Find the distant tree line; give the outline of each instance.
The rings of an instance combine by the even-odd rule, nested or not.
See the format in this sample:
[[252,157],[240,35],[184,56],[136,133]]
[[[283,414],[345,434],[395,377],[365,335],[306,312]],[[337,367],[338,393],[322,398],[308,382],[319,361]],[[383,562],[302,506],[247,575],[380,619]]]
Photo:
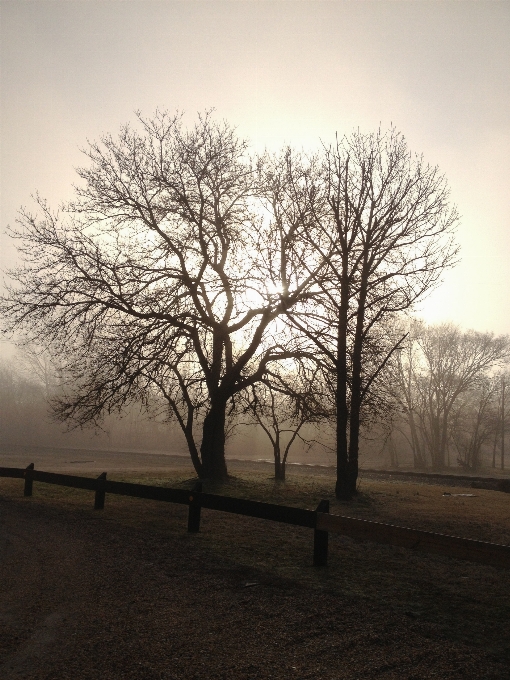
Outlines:
[[[505,464],[505,440],[510,434],[510,418],[507,399],[509,348],[508,338],[474,331],[464,331],[451,324],[427,325],[422,322],[403,320],[409,327],[406,341],[386,366],[370,404],[377,398],[376,408],[367,408],[362,420],[360,452],[377,465],[439,471],[457,467],[474,472],[490,467],[509,469],[508,455]],[[118,413],[105,414],[100,428],[79,428],[57,422],[50,405],[57,395],[62,379],[47,353],[25,344],[10,361],[0,361],[0,443],[3,450],[13,446],[34,445],[38,446],[184,452],[186,444],[179,427],[162,404],[154,402],[149,410],[141,404],[129,403]],[[233,455],[264,456],[264,449],[273,454],[276,480],[284,480],[289,453],[299,448],[301,458],[325,460],[334,439],[335,416],[332,387],[327,385],[316,362],[300,366],[288,362],[286,367],[245,392],[227,436],[233,435],[230,450]]]
[[452,465],[459,465],[468,470],[477,470],[489,460],[494,468],[499,457],[499,467],[504,467],[504,449],[505,435],[510,427],[510,419],[505,404],[505,372],[510,356],[509,337],[463,330],[451,324],[427,325],[415,321],[411,326],[408,338],[389,370],[390,399],[395,399],[390,428],[402,434],[411,450],[415,467],[440,471]]
[[47,354],[25,347],[8,360],[0,360],[0,450],[5,451],[14,447],[32,446],[74,448],[153,451],[170,451],[183,454],[187,448],[178,428],[159,417],[149,417],[140,404],[130,403],[121,413],[105,414],[100,428],[79,428],[57,421],[51,408],[52,399],[58,398],[59,379]]

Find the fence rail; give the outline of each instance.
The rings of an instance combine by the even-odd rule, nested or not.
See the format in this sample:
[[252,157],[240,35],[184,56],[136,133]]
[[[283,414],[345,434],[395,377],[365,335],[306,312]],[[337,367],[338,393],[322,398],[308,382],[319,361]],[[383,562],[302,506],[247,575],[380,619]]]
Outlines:
[[510,546],[497,544],[403,527],[355,518],[325,514],[318,512],[316,528],[324,531],[340,533],[357,539],[374,541],[415,550],[438,554],[504,567],[510,567]]
[[25,469],[20,468],[0,467],[0,477],[17,478],[23,479],[25,476]]
[[411,470],[381,470],[369,468],[363,468],[360,473],[374,474],[387,477],[396,476],[420,479],[434,480],[445,483],[452,482],[456,482],[463,485],[468,485],[474,488],[493,490],[510,493],[510,478],[506,477],[491,477],[453,474],[439,473]]
[[343,516],[329,514],[329,501],[322,500],[315,511],[225,496],[204,493],[199,481],[192,490],[186,490],[107,480],[105,472],[95,478],[73,476],[36,470],[31,463],[26,469],[0,467],[0,477],[25,479],[24,496],[32,496],[33,481],[95,491],[94,509],[103,510],[107,493],[188,505],[188,532],[199,532],[201,508],[205,508],[285,523],[314,529],[314,566],[323,566],[327,565],[328,549],[328,536],[330,532],[340,533],[356,539],[376,542],[488,564],[493,566],[510,568],[510,546],[490,543]]

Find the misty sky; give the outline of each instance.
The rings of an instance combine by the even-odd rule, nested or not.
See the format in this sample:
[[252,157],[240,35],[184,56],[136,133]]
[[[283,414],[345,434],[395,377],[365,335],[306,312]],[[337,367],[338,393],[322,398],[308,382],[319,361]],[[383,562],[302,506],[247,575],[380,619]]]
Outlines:
[[359,127],[364,132],[393,124],[404,133],[412,150],[419,152],[446,174],[463,222],[458,232],[462,262],[444,277],[444,284],[422,304],[420,314],[428,321],[451,320],[465,327],[510,334],[510,1],[338,1],[304,0],[271,1],[169,0],[37,1],[3,0],[1,7],[1,202],[0,267],[14,261],[14,249],[3,232],[21,205],[30,206],[30,194],[38,191],[54,205],[70,197],[75,167],[84,163],[78,148],[106,132],[117,132],[121,124],[133,120],[135,109],[149,115],[158,107],[183,110],[191,123],[197,111],[215,107],[218,116],[238,126],[240,134],[249,138],[257,149],[281,147],[285,143],[309,149]]

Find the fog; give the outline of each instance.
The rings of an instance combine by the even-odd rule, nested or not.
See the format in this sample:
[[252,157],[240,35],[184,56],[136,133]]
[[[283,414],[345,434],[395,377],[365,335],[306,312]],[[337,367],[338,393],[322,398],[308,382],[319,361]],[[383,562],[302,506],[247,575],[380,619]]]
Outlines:
[[[73,168],[86,162],[79,149],[104,133],[115,132],[139,110],[149,115],[158,107],[184,111],[187,121],[197,112],[215,108],[218,119],[227,118],[256,150],[280,148],[286,144],[311,149],[358,128],[366,132],[395,125],[404,134],[411,149],[444,171],[462,218],[457,235],[461,248],[459,265],[445,273],[442,284],[413,311],[429,324],[451,321],[466,329],[509,334],[510,248],[507,201],[510,172],[510,8],[505,2],[454,3],[450,2],[221,2],[43,2],[1,2],[1,163],[0,266],[4,271],[18,262],[14,243],[4,231],[15,222],[20,205],[31,207],[30,195],[39,191],[54,208],[71,197],[76,176]],[[53,395],[41,378],[28,370],[15,346],[7,338],[0,341],[0,447],[35,445],[187,453],[178,424],[149,418],[140,405],[132,405],[126,413],[108,415],[99,429],[69,430],[51,419],[49,401]],[[416,463],[410,442],[409,423],[401,415],[365,427],[359,451],[362,466],[412,466]],[[467,389],[452,421],[447,465],[461,467],[472,438],[479,384]],[[307,425],[303,442],[297,439],[289,454],[289,461],[334,465],[334,433],[323,427],[318,445],[315,429]],[[259,426],[239,427],[227,443],[227,456],[272,459],[271,444]],[[491,466],[498,446],[500,395],[495,386],[483,415],[485,437],[479,445],[480,465]],[[501,380],[505,368],[492,368],[484,378]],[[423,423],[423,442],[429,436]]]
[[21,205],[30,206],[30,195],[37,191],[55,207],[71,197],[74,169],[85,162],[78,149],[107,132],[115,133],[139,109],[150,116],[157,107],[184,111],[190,120],[198,112],[215,107],[218,117],[228,119],[257,148],[281,148],[286,143],[309,149],[359,128],[366,132],[394,125],[404,133],[410,147],[445,172],[463,220],[458,235],[461,246],[461,263],[444,275],[444,284],[423,303],[417,313],[429,322],[450,321],[482,331],[510,332],[507,300],[510,292],[510,231],[508,223],[507,194],[510,183],[510,8],[507,2],[312,2],[144,2],[71,2],[1,2],[1,172],[0,267],[7,267],[15,261],[15,246],[3,232]]

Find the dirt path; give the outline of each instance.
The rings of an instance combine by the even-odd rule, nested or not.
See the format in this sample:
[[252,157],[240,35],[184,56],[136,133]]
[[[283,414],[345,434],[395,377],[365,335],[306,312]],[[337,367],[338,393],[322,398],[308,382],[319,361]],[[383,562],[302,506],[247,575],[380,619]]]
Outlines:
[[70,680],[93,679],[180,680],[313,678],[319,680],[366,678],[506,678],[508,670],[479,651],[445,641],[433,627],[376,608],[363,601],[312,590],[258,571],[242,569],[227,560],[213,563],[190,534],[168,538],[140,532],[89,514],[43,506],[32,499],[16,501],[0,498],[0,677],[4,680]]

